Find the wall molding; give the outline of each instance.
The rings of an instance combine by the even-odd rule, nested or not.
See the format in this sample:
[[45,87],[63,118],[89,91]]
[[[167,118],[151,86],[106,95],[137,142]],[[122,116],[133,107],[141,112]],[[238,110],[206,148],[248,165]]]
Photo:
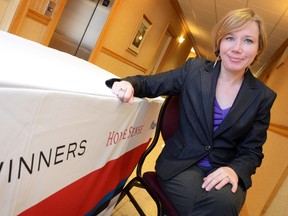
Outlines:
[[257,71],[256,76],[257,77],[263,82],[266,83],[270,76],[273,72],[274,70],[277,66],[277,64],[283,54],[288,46],[288,39],[286,39],[283,43],[273,55],[271,59],[268,60],[266,64],[265,64]]
[[44,25],[48,26],[48,25],[51,20],[52,19],[48,17],[42,14],[41,14],[38,12],[29,8],[28,10],[27,17],[28,17]]
[[111,57],[116,59],[132,67],[136,68],[136,69],[141,71],[145,73],[149,70],[148,69],[137,64],[131,61],[126,58],[123,57],[109,49],[105,47],[102,47],[101,49],[101,53],[102,52],[110,56]]
[[288,127],[286,126],[276,124],[272,123],[270,123],[269,129],[267,129],[278,134],[287,138],[288,138]]
[[177,0],[170,0],[170,2],[175,10],[181,22],[182,26],[182,27],[186,33],[188,37],[191,41],[195,50],[196,53],[198,57],[201,57],[200,53],[195,40],[192,33],[191,32],[187,23],[186,24],[186,20],[180,5],[179,4]]
[[264,206],[262,210],[260,215],[263,216],[264,216],[267,211],[269,208],[273,200],[276,196],[278,192],[281,188],[281,187],[286,179],[288,175],[288,166],[287,166],[277,183],[269,197]]

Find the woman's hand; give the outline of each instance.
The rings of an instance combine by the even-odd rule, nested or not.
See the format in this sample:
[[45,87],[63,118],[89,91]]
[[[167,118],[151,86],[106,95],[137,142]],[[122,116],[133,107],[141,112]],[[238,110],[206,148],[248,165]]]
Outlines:
[[132,85],[129,82],[125,81],[122,81],[118,82],[114,82],[113,86],[112,87],[112,92],[116,95],[117,95],[120,100],[124,102],[129,102],[127,103],[131,104],[133,103],[134,95],[134,89]]
[[238,187],[238,177],[234,170],[232,168],[228,167],[221,167],[216,170],[203,179],[204,181],[202,185],[202,189],[203,187],[206,191],[210,191],[210,190],[215,187],[215,189],[219,190],[227,184],[231,184],[233,186],[232,187],[231,191],[234,193],[237,191]]

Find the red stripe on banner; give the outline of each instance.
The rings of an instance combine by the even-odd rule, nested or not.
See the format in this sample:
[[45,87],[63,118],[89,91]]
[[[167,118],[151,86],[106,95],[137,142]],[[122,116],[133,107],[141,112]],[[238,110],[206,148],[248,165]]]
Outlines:
[[[142,154],[145,150],[150,142],[150,138],[148,142],[144,143],[130,151],[124,154],[117,159],[109,161],[105,166],[91,173],[67,186],[35,205],[21,213],[19,215],[23,216],[54,215],[52,216],[63,215],[83,215],[91,211],[104,196],[111,191],[113,191],[122,180],[130,176],[138,162]],[[36,187],[35,190],[39,190]]]

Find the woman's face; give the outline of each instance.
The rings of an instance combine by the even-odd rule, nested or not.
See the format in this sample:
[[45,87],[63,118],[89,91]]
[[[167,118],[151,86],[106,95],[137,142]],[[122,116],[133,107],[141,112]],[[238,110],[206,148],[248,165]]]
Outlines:
[[240,29],[236,31],[230,33],[223,37],[220,43],[220,53],[222,61],[222,66],[226,71],[235,72],[243,72],[246,68],[250,66],[256,56],[258,52],[259,40],[259,29],[257,23],[253,21],[251,21],[244,26]]

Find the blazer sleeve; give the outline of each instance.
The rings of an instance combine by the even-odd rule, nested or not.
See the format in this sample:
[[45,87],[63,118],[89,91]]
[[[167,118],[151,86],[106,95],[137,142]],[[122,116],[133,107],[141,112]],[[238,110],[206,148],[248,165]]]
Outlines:
[[154,75],[147,76],[141,75],[132,76],[122,79],[131,83],[134,89],[134,96],[139,97],[151,97],[149,98],[157,97],[163,95],[179,95],[183,88],[183,84],[188,76],[193,76],[193,74],[197,73],[199,67],[203,67],[204,63],[203,59],[190,58],[180,67],[173,70],[168,71],[164,72]]
[[276,94],[268,88],[266,87],[265,96],[257,112],[256,117],[252,126],[248,133],[240,142],[237,155],[233,161],[228,165],[237,173],[240,183],[241,181],[245,189],[251,188],[252,184],[251,176],[256,172],[256,168],[260,166],[262,162],[263,156],[262,149],[263,145],[266,141],[267,137],[267,130],[269,126],[270,120],[270,110],[276,98]]

